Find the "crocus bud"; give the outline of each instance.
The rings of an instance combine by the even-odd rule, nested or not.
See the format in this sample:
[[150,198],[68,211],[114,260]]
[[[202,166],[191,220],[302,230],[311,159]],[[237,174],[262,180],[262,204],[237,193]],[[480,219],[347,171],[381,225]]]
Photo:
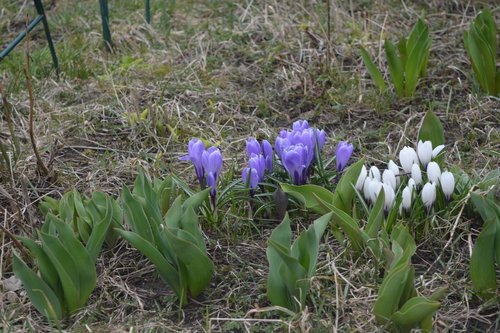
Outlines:
[[265,159],[265,167],[266,171],[271,172],[272,172],[273,166],[273,152],[271,144],[267,140],[263,140],[262,143],[262,149],[263,155]]
[[262,153],[260,144],[259,143],[255,138],[251,137],[247,139],[246,144],[246,150],[249,157],[253,155],[251,154],[255,154],[258,155]]
[[414,191],[416,186],[415,182],[411,177],[408,181],[407,187],[408,186],[412,192],[413,191]]
[[336,168],[337,172],[342,172],[347,165],[347,164],[353,152],[353,145],[348,143],[344,141],[340,141],[342,142],[339,142],[336,148]]
[[319,148],[320,152],[321,151],[326,141],[326,134],[324,130],[316,130],[317,137]]
[[248,183],[249,188],[254,189],[257,187],[259,180],[257,170],[247,167],[243,169],[242,176],[242,180],[245,185]]
[[180,156],[180,160],[187,160],[192,162],[194,166],[197,177],[201,186],[203,186],[204,180],[204,175],[205,177],[202,161],[202,156],[205,150],[205,146],[201,140],[194,138],[189,141],[188,148],[188,155],[181,157]]
[[433,158],[437,156],[442,150],[445,146],[446,145],[438,145],[438,146],[434,148],[432,152],[432,156]]
[[361,191],[363,188],[364,183],[367,176],[367,170],[365,166],[363,165],[362,167],[359,175],[355,186],[358,191]]
[[385,198],[384,207],[384,211],[387,212],[391,209],[394,202],[395,194],[394,190],[393,189],[390,185],[386,184],[382,184],[382,186],[384,190],[384,200]]
[[452,173],[447,171],[444,171],[441,175],[440,179],[441,185],[441,187],[446,198],[448,201],[454,190],[455,184],[455,182],[454,177]]
[[399,171],[399,167],[396,164],[396,163],[391,160],[390,160],[388,164],[388,169],[391,170],[394,175],[396,179],[396,185],[399,185],[400,183]]
[[441,173],[439,165],[435,162],[430,162],[427,167],[427,176],[429,181],[434,183],[439,184],[440,180]]
[[396,179],[392,171],[388,169],[387,169],[383,171],[382,176],[383,183],[391,186],[393,190],[395,190],[397,185]]
[[372,166],[369,171],[369,177],[378,181],[381,181],[381,177],[379,169],[375,166]]
[[402,206],[406,211],[407,212],[410,210],[412,201],[412,189],[407,186],[403,189],[402,194]]
[[263,155],[259,154],[252,154],[248,162],[248,166],[253,169],[256,170],[258,176],[258,180],[259,182],[263,180],[264,179],[265,167],[265,160]]
[[421,194],[422,202],[429,211],[436,199],[436,184],[434,183],[426,183],[423,188]]
[[376,181],[369,177],[366,177],[365,181],[363,185],[363,194],[366,201],[368,202],[371,200],[370,197],[370,186],[372,181]]
[[411,172],[411,168],[414,163],[418,163],[418,158],[417,154],[413,148],[405,146],[400,152],[399,155],[400,162],[402,167],[406,174]]
[[215,147],[211,147],[202,153],[202,160],[203,168],[205,169],[207,186],[211,188],[210,194],[212,198],[212,202],[215,203],[216,187],[217,180],[221,170],[223,161],[222,162],[222,157],[221,153],[219,149]]
[[301,131],[305,129],[309,128],[309,125],[307,120],[297,120],[299,121],[295,121],[292,126],[293,131]]
[[432,155],[432,145],[431,141],[427,141],[423,142],[420,139],[417,146],[417,151],[418,157],[422,165],[422,166],[426,167],[429,162],[431,161]]
[[372,203],[375,203],[379,193],[382,187],[382,183],[380,181],[376,180],[372,180],[370,184],[370,188],[369,191],[370,195],[370,199]]
[[411,172],[411,177],[414,181],[416,185],[420,185],[422,182],[422,176],[421,171],[419,165],[415,163],[415,164],[412,165]]

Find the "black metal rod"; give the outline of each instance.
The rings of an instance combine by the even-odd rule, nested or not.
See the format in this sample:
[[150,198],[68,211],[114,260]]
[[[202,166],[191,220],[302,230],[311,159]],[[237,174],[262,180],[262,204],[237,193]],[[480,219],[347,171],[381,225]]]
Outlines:
[[35,6],[37,11],[40,16],[42,16],[42,21],[46,37],[51,55],[54,66],[55,67],[57,76],[59,76],[59,65],[58,60],[53,42],[52,40],[50,31],[48,23],[43,6],[41,0],[34,0]]
[[109,15],[108,4],[107,0],[100,0],[100,6],[102,25],[103,33],[103,37],[107,51],[111,52],[112,51],[112,47],[111,34],[109,26]]
[[26,30],[24,30],[10,43],[9,44],[0,54],[0,61],[10,53],[26,36],[27,32],[31,32],[36,26],[39,22],[43,20],[43,17],[44,16],[40,15],[30,22]]

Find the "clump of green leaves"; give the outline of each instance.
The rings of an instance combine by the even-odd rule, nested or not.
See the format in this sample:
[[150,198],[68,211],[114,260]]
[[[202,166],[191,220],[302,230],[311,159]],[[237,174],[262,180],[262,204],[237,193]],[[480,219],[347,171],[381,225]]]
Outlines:
[[123,205],[125,220],[132,230],[128,231],[117,229],[120,235],[145,256],[155,265],[160,276],[173,290],[178,298],[181,305],[187,304],[188,296],[195,297],[203,291],[208,285],[213,273],[214,267],[208,256],[203,236],[198,225],[198,218],[196,211],[201,204],[208,200],[208,189],[195,194],[184,200],[181,195],[171,202],[177,192],[175,182],[170,177],[163,181],[155,180],[151,182],[142,171],[136,179],[132,193],[126,186],[122,191],[121,198]]
[[269,263],[269,272],[267,288],[267,295],[272,304],[284,307],[296,312],[300,311],[304,308],[307,295],[308,295],[311,279],[315,272],[320,240],[332,216],[331,212],[314,221],[306,231],[302,232],[295,242],[291,243],[292,232],[290,226],[290,221],[287,214],[282,222],[272,233],[268,241],[267,256]]
[[500,94],[500,68],[496,67],[497,59],[497,29],[496,24],[489,9],[482,10],[470,25],[469,30],[464,32],[464,45],[469,56],[475,77],[481,89],[492,96],[496,96]]
[[[118,235],[112,228],[118,228],[122,225],[123,215],[118,200],[113,199],[105,193],[101,192],[94,192],[90,198],[83,196],[75,189],[64,194],[62,198],[58,200],[48,197],[41,203],[40,208],[45,215],[50,213],[58,217],[70,226],[79,240],[85,244],[89,242],[94,243],[98,237],[100,244],[96,244],[100,250],[104,240],[109,248],[114,247],[118,239]],[[94,253],[95,258],[99,253]],[[45,229],[49,225],[44,225]]]
[[470,273],[473,286],[476,291],[481,295],[488,298],[494,296],[497,289],[497,276],[495,266],[500,267],[500,206],[490,198],[471,193],[471,199],[472,203],[481,216],[484,222],[483,228],[476,241],[470,261]]
[[77,238],[69,225],[53,215],[48,213],[45,223],[48,227],[38,233],[39,242],[23,237],[19,237],[23,245],[28,248],[37,266],[37,270],[32,270],[15,252],[13,260],[13,270],[22,282],[31,301],[38,311],[51,320],[60,320],[82,308],[86,303],[96,285],[96,279],[95,258],[100,249],[99,242],[99,235],[94,231],[89,238],[96,240],[89,242],[84,246]]
[[[431,40],[429,34],[429,29],[421,18],[413,28],[408,38],[402,37],[397,45],[397,52],[395,45],[387,39],[384,45],[390,76],[396,92],[399,97],[411,97],[415,92],[419,78],[425,76],[431,45]],[[361,56],[373,81],[380,91],[386,91],[387,87],[385,83],[381,72],[372,61],[367,51],[361,47]]]
[[415,252],[416,248],[415,242],[409,233],[407,228],[397,224],[394,228],[391,234],[391,248],[390,255],[391,259],[389,267],[379,290],[378,296],[373,308],[374,315],[379,323],[388,325],[397,332],[409,332],[414,328],[420,328],[424,332],[430,332],[432,328],[432,316],[440,307],[439,297],[441,298],[445,290],[440,290],[434,294],[429,298],[425,298],[417,295],[414,285],[415,271],[411,264],[411,258]]

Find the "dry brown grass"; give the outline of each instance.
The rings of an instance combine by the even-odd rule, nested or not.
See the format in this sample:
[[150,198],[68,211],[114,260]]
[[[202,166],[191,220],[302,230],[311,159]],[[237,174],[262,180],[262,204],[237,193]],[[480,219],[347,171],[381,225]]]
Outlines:
[[[448,165],[456,164],[473,177],[480,177],[500,166],[499,152],[500,99],[474,95],[468,61],[462,42],[462,32],[485,2],[461,1],[332,1],[331,37],[329,42],[323,1],[178,1],[170,20],[156,1],[152,27],[144,24],[142,1],[110,3],[115,54],[103,52],[96,1],[57,1],[47,9],[64,74],[56,81],[41,32],[32,35],[32,70],[35,101],[37,146],[56,177],[49,179],[40,175],[28,139],[28,93],[20,71],[24,63],[23,44],[0,65],[0,83],[12,109],[16,133],[22,143],[22,152],[10,171],[0,170],[0,222],[15,235],[31,232],[43,222],[36,206],[45,196],[58,197],[73,187],[87,194],[99,189],[117,196],[122,185],[132,183],[139,166],[158,176],[173,172],[194,184],[193,168],[178,161],[190,137],[200,137],[222,148],[226,181],[239,176],[244,163],[244,141],[249,135],[273,141],[279,130],[302,118],[328,132],[325,154],[330,157],[338,140],[347,139],[356,145],[355,159],[364,156],[374,165],[395,157],[403,145],[414,144],[419,123],[428,109],[433,109],[445,125]],[[265,242],[276,222],[249,224],[246,216],[237,216],[228,208],[219,227],[204,225],[210,255],[217,267],[210,287],[181,311],[168,287],[155,275],[153,266],[125,243],[104,252],[98,262],[98,285],[86,308],[63,323],[61,330],[72,332],[246,332],[296,331],[311,332],[366,332],[383,331],[371,314],[380,274],[366,257],[356,257],[329,236],[323,245],[308,309],[292,318],[276,308],[270,308],[265,296],[266,273]],[[472,293],[468,271],[469,252],[481,225],[468,210],[454,212],[449,219],[435,221],[439,231],[421,240],[414,261],[417,271],[417,289],[424,294],[446,285],[450,291],[434,319],[436,332],[499,331],[499,303],[483,303]],[[380,95],[372,85],[359,56],[359,46],[364,45],[383,64],[382,39],[396,39],[408,31],[419,15],[424,15],[432,33],[433,43],[428,76],[420,82],[415,99],[401,102],[391,94]],[[0,295],[0,326],[4,332],[50,332],[55,330],[34,310],[22,289]],[[1,46],[22,26],[25,12],[32,12],[29,0],[6,4],[0,15]],[[12,240],[1,234],[2,280],[11,276]],[[0,120],[0,140],[8,145],[12,141],[4,118]],[[129,118],[149,109],[147,119],[130,125]]]

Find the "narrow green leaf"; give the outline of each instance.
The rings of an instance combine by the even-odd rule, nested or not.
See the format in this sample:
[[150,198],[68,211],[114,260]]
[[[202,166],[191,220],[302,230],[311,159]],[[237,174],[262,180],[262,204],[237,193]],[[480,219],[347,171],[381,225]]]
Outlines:
[[386,40],[384,46],[386,54],[390,75],[395,88],[396,92],[400,97],[404,96],[404,68],[402,64],[401,60],[396,53],[396,50],[393,44],[388,40]]
[[[174,249],[179,261],[183,265],[186,270],[186,280],[189,294],[193,297],[195,297],[203,291],[208,285],[213,274],[214,268],[213,263],[205,253],[193,243],[181,238],[177,237],[171,232],[170,228],[165,228],[164,232],[169,242]],[[185,231],[180,230],[181,233]]]
[[438,145],[445,144],[444,130],[442,124],[440,120],[433,112],[429,110],[426,114],[421,125],[418,135],[418,140],[427,141],[431,141],[433,147],[437,147]]
[[178,297],[182,300],[182,290],[179,278],[179,271],[169,262],[162,255],[150,242],[135,233],[119,229],[115,229],[121,236],[135,248],[149,259],[155,266],[163,280],[170,286]]
[[382,188],[372,209],[368,218],[368,221],[365,229],[367,234],[371,239],[376,237],[381,226],[384,220],[384,210],[385,196],[383,188]]
[[[101,219],[93,222],[93,226],[91,234],[87,243],[86,244],[86,248],[93,262],[95,263],[99,254],[101,250],[106,237],[113,218],[113,199],[109,197],[106,197],[105,208],[104,213],[106,214]],[[93,205],[97,205],[98,203],[92,202]]]
[[332,202],[334,206],[338,208],[343,211],[349,215],[352,215],[353,202],[356,196],[354,184],[355,184],[358,178],[362,168],[364,164],[364,157],[359,160],[351,165],[344,171],[334,192],[333,201],[328,201],[324,198],[320,198],[328,202]]
[[33,305],[38,311],[49,319],[54,320],[59,320],[63,318],[63,311],[60,303],[57,297],[50,287],[21,260],[16,253],[14,253],[13,262],[13,270],[17,277],[21,280],[26,291]]
[[382,74],[380,71],[372,61],[368,53],[365,49],[361,47],[360,52],[361,52],[361,56],[366,67],[373,81],[381,93],[387,90],[387,88]]
[[430,300],[423,297],[413,297],[406,302],[401,309],[393,314],[392,318],[396,324],[405,328],[415,328],[423,321],[427,318],[431,316],[441,307],[439,302]]
[[324,208],[315,198],[318,197],[327,202],[330,203],[334,202],[335,195],[323,187],[316,185],[311,184],[303,185],[298,186],[285,183],[280,183],[282,190],[286,193],[292,196],[304,205],[307,209],[322,215],[330,212]]

